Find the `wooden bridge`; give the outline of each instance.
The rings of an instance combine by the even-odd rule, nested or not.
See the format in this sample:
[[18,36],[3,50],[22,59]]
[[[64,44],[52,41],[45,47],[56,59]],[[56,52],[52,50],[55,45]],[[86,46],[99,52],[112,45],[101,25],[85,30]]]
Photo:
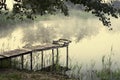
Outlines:
[[[41,68],[43,68],[43,63],[44,57],[43,57],[45,49],[46,50],[52,50],[52,65],[57,64],[59,62],[59,58],[57,57],[59,57],[59,53],[58,49],[61,48],[66,47],[66,68],[68,68],[68,56],[69,56],[68,52],[68,48],[69,44],[71,41],[66,39],[60,39],[56,41],[53,41],[53,43],[44,45],[40,45],[34,46],[24,47],[21,49],[17,49],[5,52],[4,51],[1,55],[0,53],[0,65],[2,65],[2,61],[5,60],[9,59],[10,61],[10,66],[12,63],[11,59],[17,57],[21,57],[21,67],[23,70],[24,66],[24,55],[25,55],[29,54],[30,56],[30,70],[33,70],[33,52],[41,51]],[[55,48],[57,50],[56,61],[55,63],[54,60],[55,59],[54,56],[54,52]]]

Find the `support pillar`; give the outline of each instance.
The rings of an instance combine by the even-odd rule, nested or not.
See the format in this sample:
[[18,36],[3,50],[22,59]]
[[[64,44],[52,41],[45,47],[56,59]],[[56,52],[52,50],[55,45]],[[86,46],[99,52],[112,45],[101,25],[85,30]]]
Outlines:
[[30,56],[30,70],[34,69],[33,68],[33,67],[32,64],[33,66],[32,61],[33,61],[32,56],[33,56],[31,51]]
[[52,49],[52,65],[54,65],[54,49]]
[[43,50],[41,53],[41,70],[43,67]]
[[57,47],[57,51],[56,60],[56,64],[58,64],[59,60],[59,51]]
[[54,49],[52,49],[52,71],[54,68]]
[[69,52],[68,47],[67,45],[66,50],[66,68],[68,68],[68,64],[70,64],[68,62],[69,54],[68,50]]
[[8,59],[10,60],[10,68],[12,68],[12,58]]
[[0,61],[0,68],[2,68],[2,58]]
[[24,55],[21,55],[21,69],[25,68],[24,67]]

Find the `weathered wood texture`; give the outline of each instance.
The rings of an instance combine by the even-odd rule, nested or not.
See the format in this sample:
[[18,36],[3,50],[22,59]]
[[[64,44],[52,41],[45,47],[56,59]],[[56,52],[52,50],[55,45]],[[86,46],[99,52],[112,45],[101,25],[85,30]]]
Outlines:
[[3,58],[4,58],[4,57],[0,55],[0,59]]
[[43,51],[46,50],[50,50],[51,48],[52,52],[52,63],[54,66],[54,49],[58,50],[57,51],[57,55],[56,58],[57,56],[56,61],[56,65],[59,61],[59,53],[58,48],[67,47],[67,51],[66,54],[67,52],[66,59],[66,65],[68,68],[68,46],[71,41],[64,39],[60,39],[56,41],[52,41],[54,42],[51,44],[40,45],[34,46],[23,47],[22,49],[17,49],[4,52],[1,54],[0,52],[0,60],[4,59],[11,58],[19,56],[21,56],[21,63],[22,63],[21,67],[23,70],[24,66],[24,55],[26,54],[30,54],[30,68],[32,71],[33,67],[33,62],[32,64],[33,60],[32,57],[33,59],[32,52],[37,51],[42,51],[41,54],[41,66],[43,69],[43,53],[44,55]]
[[4,52],[1,54],[0,55],[1,55],[0,59],[13,57],[19,56],[25,54],[27,54],[31,52],[31,50],[23,49],[14,49],[16,50],[12,50]]
[[23,47],[22,49],[17,49],[4,52],[1,54],[0,52],[0,59],[11,57],[21,56],[22,55],[30,53],[34,51],[40,51],[52,49],[64,47],[67,47],[71,41],[64,39],[60,39],[56,41],[52,41],[54,42],[51,44],[40,45],[34,46]]
[[67,45],[63,45],[53,44],[44,44],[46,45],[41,45],[33,46],[25,47],[23,48],[29,49],[33,51],[39,51],[52,49],[56,48],[65,47]]
[[[4,52],[1,54],[0,55],[0,59],[6,58],[19,56],[24,55],[30,53],[34,51],[39,51],[53,49],[55,48],[66,47],[63,45],[49,44],[45,44],[47,45],[40,45],[28,47],[24,47],[23,49],[17,49]],[[26,49],[25,50],[25,48],[26,48]]]

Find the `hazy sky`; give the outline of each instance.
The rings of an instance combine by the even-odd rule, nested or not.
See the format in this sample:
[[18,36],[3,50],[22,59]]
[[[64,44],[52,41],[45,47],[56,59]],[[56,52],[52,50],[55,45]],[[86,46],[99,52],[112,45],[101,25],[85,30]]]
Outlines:
[[13,0],[6,0],[7,4],[7,7],[11,10],[13,6]]

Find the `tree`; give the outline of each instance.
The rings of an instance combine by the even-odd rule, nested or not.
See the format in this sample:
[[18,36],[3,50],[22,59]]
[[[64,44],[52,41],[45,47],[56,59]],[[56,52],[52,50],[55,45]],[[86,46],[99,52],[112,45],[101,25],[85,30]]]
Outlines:
[[[13,0],[17,3],[14,3],[11,17],[12,18],[19,15],[20,16],[16,18],[23,19],[23,16],[27,18],[34,19],[33,16],[34,15],[40,15],[51,14],[55,14],[60,12],[64,14],[66,16],[70,15],[69,14],[69,11],[67,6],[67,2],[69,2],[69,1],[76,5],[77,4],[83,5],[85,7],[85,11],[88,12],[90,12],[96,16],[100,18],[98,19],[104,23],[102,24],[109,27],[110,25],[111,27],[110,17],[109,19],[108,15],[114,17],[114,18],[118,18],[120,14],[120,9],[115,8],[112,3],[113,2],[108,3],[104,3],[103,0]],[[0,12],[3,13],[3,10],[8,10],[6,6],[7,6],[6,1],[7,0],[1,0],[0,3]],[[10,12],[8,11],[4,14],[8,14]]]

